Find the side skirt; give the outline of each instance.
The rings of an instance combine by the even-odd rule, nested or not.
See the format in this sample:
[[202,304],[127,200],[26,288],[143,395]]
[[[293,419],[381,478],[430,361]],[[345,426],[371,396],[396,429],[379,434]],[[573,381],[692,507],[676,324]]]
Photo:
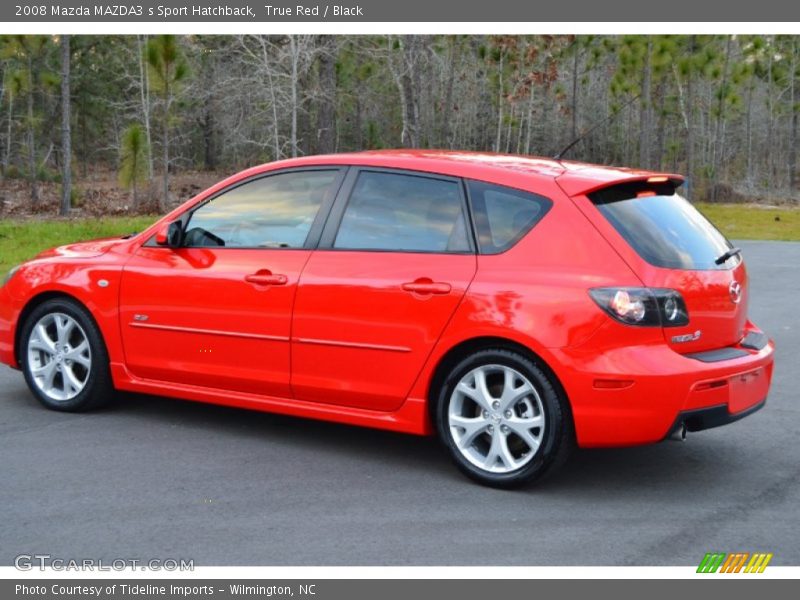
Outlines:
[[240,408],[380,429],[418,435],[432,435],[434,431],[428,415],[427,403],[424,399],[408,398],[398,410],[391,412],[372,411],[358,408],[258,395],[196,386],[143,379],[132,375],[124,365],[119,363],[111,363],[111,372],[115,387],[118,390],[208,403]]

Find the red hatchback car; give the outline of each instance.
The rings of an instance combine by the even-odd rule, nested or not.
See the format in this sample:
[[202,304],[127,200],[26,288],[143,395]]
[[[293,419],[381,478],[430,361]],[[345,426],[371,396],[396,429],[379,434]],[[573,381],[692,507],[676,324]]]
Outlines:
[[102,405],[119,389],[420,434],[437,433],[460,470],[481,483],[507,487],[536,479],[563,463],[572,447],[640,445],[738,420],[765,405],[773,367],[774,344],[747,318],[748,280],[740,253],[676,191],[683,181],[679,176],[528,157],[455,152],[387,151],[299,158],[252,168],[215,185],[137,235],[69,245],[45,252],[11,271],[0,291],[0,361],[22,370],[32,393],[49,409],[77,411]]

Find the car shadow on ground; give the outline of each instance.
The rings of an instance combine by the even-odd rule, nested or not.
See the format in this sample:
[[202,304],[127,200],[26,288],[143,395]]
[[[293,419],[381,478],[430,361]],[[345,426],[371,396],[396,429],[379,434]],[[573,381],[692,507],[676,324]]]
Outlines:
[[[388,468],[414,469],[427,480],[431,476],[469,483],[454,467],[435,437],[423,437],[281,415],[138,394],[122,394],[118,400],[102,413],[119,418],[126,416],[199,430],[205,435],[223,436],[235,443],[270,442],[344,459],[349,457],[372,461]],[[692,435],[686,442],[665,442],[646,446],[612,449],[577,449],[564,467],[540,485],[523,488],[532,493],[577,493],[589,489],[596,493],[616,494],[625,489],[645,489],[657,493],[667,488],[673,493],[678,488],[713,485],[717,477],[722,483],[735,477],[736,463],[725,458],[731,448],[725,439],[701,440]]]

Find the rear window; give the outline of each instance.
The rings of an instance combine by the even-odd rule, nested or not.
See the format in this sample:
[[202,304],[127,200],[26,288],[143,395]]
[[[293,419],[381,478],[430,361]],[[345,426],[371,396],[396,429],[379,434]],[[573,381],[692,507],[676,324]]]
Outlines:
[[737,265],[740,259],[735,257],[720,265],[715,264],[715,260],[733,246],[698,210],[668,186],[655,190],[627,185],[613,187],[590,194],[590,198],[601,213],[641,257],[654,266],[673,269],[698,270],[725,270]]

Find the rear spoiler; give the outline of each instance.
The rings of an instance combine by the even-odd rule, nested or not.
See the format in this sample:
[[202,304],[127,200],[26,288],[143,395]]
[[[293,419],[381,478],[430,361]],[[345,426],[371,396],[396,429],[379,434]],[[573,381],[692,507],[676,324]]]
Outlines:
[[556,182],[568,196],[587,195],[602,189],[613,188],[620,186],[638,186],[639,190],[652,189],[658,187],[665,191],[668,187],[670,195],[685,182],[683,177],[677,174],[659,173],[602,167],[594,168],[590,167],[570,168],[572,165],[564,164],[566,168],[564,172],[556,178]]
[[673,195],[682,182],[682,180],[677,181],[666,177],[652,177],[644,179],[635,179],[609,185],[583,193],[596,204],[600,204],[634,198],[642,196],[666,196]]

